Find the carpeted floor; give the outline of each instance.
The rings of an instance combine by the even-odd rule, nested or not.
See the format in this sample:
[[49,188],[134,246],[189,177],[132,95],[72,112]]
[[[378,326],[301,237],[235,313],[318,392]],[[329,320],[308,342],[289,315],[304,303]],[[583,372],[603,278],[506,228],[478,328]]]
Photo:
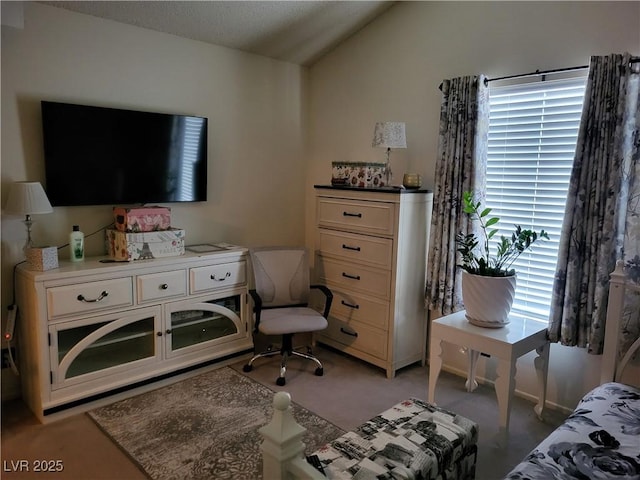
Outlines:
[[[230,366],[238,375],[229,378],[245,377],[253,384],[257,382],[264,386],[267,405],[271,405],[273,391],[288,391],[297,405],[329,421],[327,428],[353,429],[368,419],[402,400],[412,397],[427,399],[428,366],[413,365],[400,370],[393,379],[386,378],[383,370],[328,348],[319,347],[314,351],[324,364],[324,377],[314,376],[314,363],[303,360],[291,360],[287,373],[287,384],[281,388],[275,384],[279,366],[277,359],[257,361],[251,373],[242,374],[243,359]],[[128,480],[149,478],[97,426],[85,413],[79,413],[41,425],[20,401],[2,403],[2,461],[8,463],[24,459],[31,462],[44,459],[61,460],[65,470],[46,474],[46,478],[60,480]],[[534,404],[520,397],[514,397],[509,438],[506,445],[496,442],[498,411],[495,391],[490,385],[482,385],[472,393],[465,392],[464,378],[443,371],[439,379],[436,394],[437,405],[476,421],[479,425],[478,458],[476,480],[499,480],[567,416],[562,412],[546,410],[544,422],[539,421],[533,410]],[[185,411],[180,406],[191,403],[181,381],[171,391],[160,389],[156,400],[138,404],[141,411],[166,411],[165,405],[173,405],[172,410]],[[29,471],[3,473],[2,478],[31,480],[43,476]],[[201,442],[200,451],[206,449],[206,442],[215,437],[218,430],[202,433],[201,423],[194,422],[204,439],[188,441],[191,445]],[[114,424],[127,423],[119,411],[106,414]],[[154,442],[164,451],[173,452],[160,439]],[[199,402],[215,405],[215,400],[199,396]],[[181,473],[175,478],[186,479],[185,466],[181,466]],[[161,454],[151,452],[160,462],[164,461]],[[156,422],[162,422],[162,415],[156,414]],[[324,427],[309,429],[322,432]],[[254,439],[248,445],[258,445]],[[172,401],[174,394],[181,399]],[[264,424],[271,418],[266,414]],[[328,433],[327,438],[339,435]],[[208,463],[206,458],[197,462]],[[494,360],[483,358],[486,363]],[[131,449],[145,447],[135,445]],[[302,421],[297,412],[296,419]]]
[[[182,381],[176,384],[112,404],[89,412],[89,416],[154,480],[188,479],[261,479],[262,462],[259,449],[262,439],[257,430],[272,418],[274,391],[226,367]],[[297,421],[307,429],[303,440],[309,449],[314,450],[342,434],[342,430],[293,402],[293,413]]]

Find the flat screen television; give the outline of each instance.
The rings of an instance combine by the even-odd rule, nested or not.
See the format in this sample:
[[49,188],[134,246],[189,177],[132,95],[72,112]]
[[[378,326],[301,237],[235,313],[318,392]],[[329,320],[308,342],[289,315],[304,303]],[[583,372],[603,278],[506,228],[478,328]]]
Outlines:
[[207,118],[202,117],[138,111],[46,101],[41,101],[45,168],[46,191],[52,206],[111,205],[134,205],[139,204],[206,201],[207,197]]

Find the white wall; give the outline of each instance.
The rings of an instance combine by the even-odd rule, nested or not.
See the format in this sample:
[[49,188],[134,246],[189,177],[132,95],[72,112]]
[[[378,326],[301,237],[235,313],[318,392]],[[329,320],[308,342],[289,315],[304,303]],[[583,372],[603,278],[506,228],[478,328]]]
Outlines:
[[[311,67],[309,76],[310,160],[307,194],[307,238],[311,245],[315,219],[312,184],[330,181],[331,161],[382,161],[384,152],[371,147],[374,122],[382,120],[407,122],[407,149],[392,152],[392,163],[397,183],[407,171],[422,173],[427,187],[433,187],[439,115],[441,97],[438,87],[443,79],[482,73],[491,78],[540,70],[587,65],[590,55],[629,52],[640,55],[640,2],[402,2]],[[582,350],[554,345],[551,351],[548,400],[572,408],[583,393],[598,384],[599,358],[588,355]],[[527,355],[518,363],[517,388],[525,395],[538,396],[531,355]],[[464,371],[467,358],[452,348],[447,351],[448,367]],[[495,379],[495,361],[482,358],[479,374]]]
[[[427,187],[432,186],[440,102],[438,87],[443,78],[479,73],[493,77],[536,70],[587,64],[590,55],[627,51],[640,54],[640,2],[406,2],[397,5],[313,66],[308,72],[294,65],[83,15],[32,2],[25,2],[24,29],[2,26],[1,163],[2,206],[6,201],[6,187],[15,180],[45,181],[39,101],[43,99],[208,116],[209,120],[209,201],[201,204],[172,205],[173,224],[186,229],[188,243],[225,241],[248,245],[303,242],[312,243],[315,218],[312,184],[330,182],[331,160],[381,161],[384,151],[370,148],[373,126],[376,120],[407,121],[408,150],[394,152],[392,159],[397,180],[406,170],[422,173]],[[576,349],[554,346],[551,353],[550,400],[572,408],[580,394],[597,383],[598,359]],[[54,213],[35,217],[34,236],[39,244],[64,245],[72,224],[79,224],[87,234],[111,222],[110,207],[56,208]],[[20,260],[26,232],[19,218],[2,215],[2,321],[11,298],[13,265]],[[536,395],[530,357],[519,363],[518,387],[526,394]],[[104,251],[100,234],[86,241],[89,255]],[[450,366],[464,370],[464,357],[450,351]],[[491,359],[479,373],[492,378],[495,367]]]
[[[296,65],[101,19],[31,2],[24,2],[24,28],[2,27],[1,51],[2,99],[2,207],[6,203],[7,187],[14,181],[31,180],[45,182],[40,110],[41,99],[172,113],[199,115],[209,117],[209,155],[208,202],[195,204],[171,204],[173,225],[185,229],[187,243],[223,241],[245,245],[274,244],[298,244],[304,242],[304,195],[306,168],[303,155],[303,69]],[[73,224],[79,224],[86,235],[112,222],[111,207],[54,208],[54,214],[34,216],[34,237],[37,244],[64,245]],[[23,258],[21,249],[27,235],[20,217],[2,215],[2,321],[12,294],[12,266]],[[87,239],[87,254],[104,254],[103,233],[101,233]],[[68,258],[68,248],[60,251],[60,258]]]

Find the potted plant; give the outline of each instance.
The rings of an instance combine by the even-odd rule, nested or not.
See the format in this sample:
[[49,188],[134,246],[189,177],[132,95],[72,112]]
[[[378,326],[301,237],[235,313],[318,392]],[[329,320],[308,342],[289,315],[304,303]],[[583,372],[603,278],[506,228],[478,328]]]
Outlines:
[[465,235],[459,232],[456,236],[457,251],[461,258],[460,268],[462,268],[462,294],[467,318],[472,324],[488,327],[501,327],[509,322],[508,315],[515,295],[516,273],[512,266],[513,262],[525,251],[529,249],[536,241],[550,238],[544,230],[537,232],[527,229],[522,229],[520,225],[515,225],[514,231],[510,237],[501,236],[496,248],[495,254],[491,254],[490,241],[498,232],[496,225],[499,221],[498,217],[490,216],[492,208],[482,208],[480,202],[475,200],[472,192],[464,192],[463,197],[463,212],[471,216],[473,220],[479,222],[481,235],[473,233]]

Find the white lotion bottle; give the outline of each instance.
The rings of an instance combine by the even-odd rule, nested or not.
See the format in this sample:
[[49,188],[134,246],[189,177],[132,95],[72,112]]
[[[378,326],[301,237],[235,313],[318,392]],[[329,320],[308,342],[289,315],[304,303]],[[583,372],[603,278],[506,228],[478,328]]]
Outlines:
[[71,231],[70,236],[69,244],[70,250],[70,259],[72,262],[83,261],[84,259],[84,234],[80,230],[78,225],[73,225],[72,233]]

